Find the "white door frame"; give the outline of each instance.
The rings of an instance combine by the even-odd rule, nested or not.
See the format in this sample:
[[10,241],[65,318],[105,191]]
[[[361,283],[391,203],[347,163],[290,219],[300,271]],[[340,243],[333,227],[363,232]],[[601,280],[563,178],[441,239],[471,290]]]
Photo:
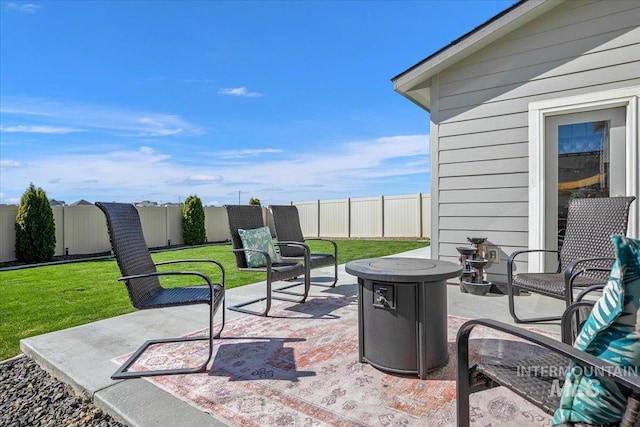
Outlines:
[[[544,248],[545,224],[545,146],[544,142],[545,128],[545,119],[550,116],[621,107],[626,107],[626,170],[629,171],[626,178],[626,195],[632,195],[640,199],[639,188],[639,158],[638,135],[640,103],[640,86],[627,88],[529,103],[529,248],[534,249]],[[628,236],[638,238],[640,223],[637,206],[640,200],[635,201],[631,206]],[[541,271],[544,267],[544,253],[530,253],[529,258],[529,271]]]

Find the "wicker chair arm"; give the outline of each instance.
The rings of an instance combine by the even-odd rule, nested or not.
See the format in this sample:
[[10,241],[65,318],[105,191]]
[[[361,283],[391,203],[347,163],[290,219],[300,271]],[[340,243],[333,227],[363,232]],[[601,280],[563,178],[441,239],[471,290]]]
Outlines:
[[575,300],[575,302],[579,302],[583,300],[585,296],[592,292],[597,291],[601,291],[607,285],[605,284],[596,284],[598,285],[593,285],[586,288],[581,291],[578,295]]
[[325,238],[305,238],[305,241],[310,241],[308,240],[315,241],[323,241],[330,242],[334,244],[336,244],[336,242],[334,240]]
[[225,287],[225,273],[224,266],[219,262],[215,260],[211,259],[184,259],[182,260],[174,260],[166,261],[155,263],[156,266],[160,266],[164,265],[182,263],[206,263],[206,262],[215,264],[220,268],[222,278],[221,283],[222,287]]
[[[597,261],[610,261],[612,265],[616,259],[608,257],[601,257],[597,258],[583,258],[570,262],[567,266],[564,271],[564,276],[566,280],[572,275],[576,268],[577,268],[582,264],[586,262]],[[607,269],[603,267],[590,267],[594,269],[588,271],[609,271],[612,269],[610,268]]]
[[602,376],[611,377],[618,383],[636,392],[640,392],[640,376],[637,372],[633,372],[611,364],[567,344],[537,333],[515,326],[491,319],[473,319],[464,323],[459,330],[457,335],[458,381],[463,376],[469,376],[469,336],[473,328],[479,325],[510,334],[548,349],[572,360],[582,367],[589,367]]
[[509,255],[508,261],[513,262],[517,256],[524,253],[541,252],[555,253],[559,253],[559,251],[557,250],[543,249],[528,249],[526,250],[522,250],[513,252],[510,256]]
[[586,272],[593,271],[610,271],[612,268],[596,267],[588,267],[582,268],[576,272],[576,269],[582,264],[587,262],[600,261],[610,261],[612,265],[616,258],[604,257],[599,257],[597,258],[590,258],[580,259],[573,261],[566,266],[564,273],[566,283],[572,282],[576,277]]
[[153,272],[142,274],[133,275],[120,277],[117,281],[123,281],[143,278],[147,277],[160,276],[170,276],[187,275],[196,276],[201,278],[205,280],[211,291],[211,295],[213,296],[213,289],[215,285],[219,286],[224,287],[223,285],[214,284],[208,276],[202,273],[194,271],[171,271],[169,272]]
[[[583,274],[590,272],[610,272],[612,268],[596,267],[588,267],[582,268],[577,271],[575,271],[578,267],[580,263],[591,261],[604,260],[611,261],[612,263],[616,260],[613,258],[591,258],[587,259],[583,259],[577,260],[569,264],[565,270],[564,274],[565,280],[565,295],[571,296],[573,295],[574,281]],[[593,286],[602,286],[606,283],[607,279],[604,279],[602,285],[598,284]],[[590,291],[596,290],[594,289]]]
[[311,251],[308,245],[305,244],[305,243],[293,241],[279,241],[275,244],[278,246],[299,247],[303,250],[303,254],[304,260],[305,265],[309,265],[310,261]]
[[323,238],[305,238],[305,241],[319,241],[328,242],[332,244],[334,248],[334,257],[338,258],[337,257],[337,253],[338,247],[337,249],[337,244],[334,240]]
[[[537,249],[529,249],[527,250],[523,250],[514,252],[508,257],[507,264],[507,274],[510,279],[513,275],[513,265],[515,262],[516,257],[522,254],[527,253],[540,252],[557,253],[559,257],[559,250]],[[558,260],[558,267],[559,265],[559,258]]]
[[291,241],[279,241],[274,244],[277,246],[283,246],[298,247],[302,248],[305,252],[310,252],[310,250],[309,246],[301,242]]

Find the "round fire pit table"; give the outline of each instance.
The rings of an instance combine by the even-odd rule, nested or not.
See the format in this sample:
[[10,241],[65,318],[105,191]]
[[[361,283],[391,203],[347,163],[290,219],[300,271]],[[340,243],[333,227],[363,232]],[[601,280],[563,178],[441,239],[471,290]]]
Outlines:
[[347,263],[345,267],[346,272],[358,278],[358,295],[359,359],[380,369],[401,374],[417,374],[420,379],[425,379],[428,372],[443,366],[448,362],[447,331],[447,303],[446,280],[460,275],[462,270],[461,266],[450,262],[416,258],[386,257],[358,260]]

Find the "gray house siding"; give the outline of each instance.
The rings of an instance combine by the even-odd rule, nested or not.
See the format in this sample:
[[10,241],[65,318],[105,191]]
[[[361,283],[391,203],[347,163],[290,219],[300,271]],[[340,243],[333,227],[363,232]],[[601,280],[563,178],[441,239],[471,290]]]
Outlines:
[[528,107],[531,102],[640,85],[640,1],[567,1],[490,45],[460,61],[431,78],[432,195],[433,205],[432,249],[434,257],[457,262],[456,246],[466,243],[466,236],[488,237],[488,243],[499,247],[501,262],[490,266],[487,271],[490,280],[503,281],[506,274],[506,257],[513,251],[528,247],[528,177]]

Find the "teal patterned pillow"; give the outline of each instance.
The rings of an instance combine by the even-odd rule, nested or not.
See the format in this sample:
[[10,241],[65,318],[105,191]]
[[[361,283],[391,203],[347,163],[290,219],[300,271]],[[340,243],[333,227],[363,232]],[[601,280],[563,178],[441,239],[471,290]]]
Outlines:
[[[273,263],[281,261],[279,255],[276,251],[274,246],[269,227],[264,227],[248,230],[238,229],[238,230],[244,249],[251,249],[263,251],[268,253]],[[267,266],[267,262],[265,256],[258,252],[249,251],[251,252],[245,252],[245,256],[248,268]]]
[[[610,363],[621,367],[623,373],[625,368],[634,373],[640,364],[640,326],[638,311],[640,304],[640,241],[622,236],[612,236],[616,254],[616,259],[609,280],[575,342],[575,347],[592,354]],[[591,370],[574,367],[567,372],[559,408],[553,416],[552,425],[568,422],[580,422],[592,424],[616,423],[621,420],[630,391],[617,385],[613,380],[595,375]]]

